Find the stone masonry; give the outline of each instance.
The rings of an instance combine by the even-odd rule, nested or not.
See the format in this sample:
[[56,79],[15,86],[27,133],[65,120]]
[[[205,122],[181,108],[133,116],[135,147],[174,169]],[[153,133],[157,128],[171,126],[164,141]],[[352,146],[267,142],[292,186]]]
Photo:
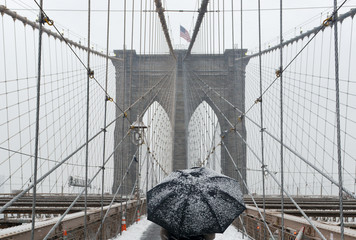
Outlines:
[[[226,50],[224,54],[206,55],[193,54],[185,58],[186,50],[175,50],[176,59],[169,55],[139,55],[134,51],[115,50],[115,54],[124,61],[113,61],[116,71],[116,101],[122,109],[126,109],[157,83],[157,88],[149,93],[144,99],[127,111],[127,119],[121,117],[115,124],[115,147],[129,130],[129,122],[135,121],[138,115],[152,104],[152,99],[160,103],[167,113],[171,121],[173,141],[173,170],[187,168],[187,135],[189,121],[191,116],[202,101],[206,101],[212,108],[218,117],[225,144],[236,161],[237,165],[243,175],[246,180],[246,148],[241,139],[231,131],[231,127],[225,117],[236,126],[237,131],[246,139],[246,131],[244,121],[237,124],[238,112],[215,94],[208,91],[197,78],[205,82],[241,111],[245,110],[244,100],[245,96],[245,68],[248,60],[238,61],[234,60],[247,50]],[[114,183],[112,189],[115,193],[138,146],[133,144],[129,135],[114,153]],[[235,167],[222,146],[221,151],[221,159],[223,174],[239,179]],[[133,162],[121,191],[127,194],[131,191],[136,178],[137,164]],[[115,115],[119,116],[122,112],[118,108]],[[169,100],[160,98],[167,96],[169,90]]]

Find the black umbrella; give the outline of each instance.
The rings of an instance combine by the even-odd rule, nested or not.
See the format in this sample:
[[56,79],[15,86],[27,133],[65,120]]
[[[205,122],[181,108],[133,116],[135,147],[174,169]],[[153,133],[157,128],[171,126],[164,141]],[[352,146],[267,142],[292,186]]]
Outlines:
[[235,180],[207,168],[195,168],[191,169],[174,171],[163,182],[156,186],[147,193],[148,215],[148,219],[156,223],[164,228],[177,237],[185,237],[201,235],[212,233],[223,233],[233,221],[236,218],[246,209],[243,202],[243,196],[240,189],[239,183]]

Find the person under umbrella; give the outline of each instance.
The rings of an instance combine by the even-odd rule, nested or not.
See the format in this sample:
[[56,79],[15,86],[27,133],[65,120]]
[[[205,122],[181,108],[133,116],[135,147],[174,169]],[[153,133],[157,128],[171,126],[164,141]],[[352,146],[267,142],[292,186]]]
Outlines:
[[214,240],[215,238],[215,234],[208,234],[196,236],[184,237],[179,237],[181,238],[176,237],[168,231],[166,229],[162,228],[161,229],[160,235],[162,240]]
[[209,239],[214,239],[213,233],[223,233],[232,222],[246,209],[244,205],[243,198],[239,182],[231,178],[204,167],[176,171],[172,173],[161,183],[150,190],[147,194],[147,202],[148,220],[156,223],[165,229],[162,232],[171,239],[208,239],[205,237],[213,236]]

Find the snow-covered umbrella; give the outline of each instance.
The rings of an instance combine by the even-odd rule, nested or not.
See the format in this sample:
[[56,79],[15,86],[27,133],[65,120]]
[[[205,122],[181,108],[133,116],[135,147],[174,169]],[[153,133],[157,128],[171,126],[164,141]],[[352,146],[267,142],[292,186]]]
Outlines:
[[238,181],[209,169],[204,168],[194,168],[186,170],[179,170],[172,173],[158,185],[156,186],[147,193],[147,207],[149,220],[156,223],[167,230],[176,237],[185,237],[202,235],[212,233],[223,233],[234,220],[246,209],[244,205],[242,193]]

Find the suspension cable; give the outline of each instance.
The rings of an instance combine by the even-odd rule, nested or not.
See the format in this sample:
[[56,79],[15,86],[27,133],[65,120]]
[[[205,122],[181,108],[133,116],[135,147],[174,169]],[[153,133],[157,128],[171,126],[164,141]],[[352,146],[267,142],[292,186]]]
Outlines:
[[[216,106],[214,102],[207,94],[208,93],[203,90],[204,94],[210,99],[216,108],[219,112],[225,119],[232,128],[230,132],[232,132],[236,133],[239,137],[250,150],[258,160],[260,163],[262,162],[259,157],[249,145],[240,133],[234,127],[234,126],[227,118],[222,112],[218,106]],[[291,195],[284,189],[283,191],[293,203],[299,211],[308,222],[323,240],[327,240],[326,239],[323,235],[318,229],[311,221],[305,213],[295,201]],[[266,167],[267,174],[268,172],[271,177],[272,177],[277,184],[281,187],[281,185],[280,183]]]
[[[306,159],[290,147],[284,143],[283,142],[283,147],[285,148],[292,153],[301,160],[311,167],[336,186],[339,187],[339,183],[326,173],[320,169],[315,165]],[[197,80],[198,80],[204,84],[208,89],[210,91],[217,95],[221,99],[227,103],[236,111],[240,113],[242,113],[242,111],[235,106],[229,101],[220,94],[214,89],[208,85],[201,79],[199,77],[196,73],[193,72]],[[280,143],[280,140],[275,136],[267,130],[264,128],[262,129],[261,126],[256,122],[248,116],[246,116],[246,119],[250,120],[254,125],[263,130],[265,133],[279,143]],[[353,198],[356,199],[356,195],[349,190],[343,186],[342,187],[343,191]]]
[[101,221],[100,225],[96,233],[95,238],[96,240],[98,236],[98,235],[101,230],[106,218],[107,217],[114,202],[118,193],[121,188],[122,184],[125,180],[126,177],[129,172],[130,169],[133,162],[136,161],[136,156],[138,149],[137,149],[130,162],[128,168],[127,168],[125,173],[122,178],[119,185],[116,190],[108,208],[104,216]]
[[280,0],[280,68],[279,68],[281,72],[279,77],[280,81],[280,163],[281,185],[281,239],[284,240],[284,228],[285,230],[284,223],[284,162],[283,149],[284,151],[283,145],[284,141],[283,128],[284,121],[283,123],[283,70],[282,72],[283,66],[283,21],[282,23],[283,18],[283,14],[282,1],[284,0]]
[[[266,221],[265,213],[263,214],[261,213],[260,208],[259,208],[257,203],[256,203],[255,199],[251,193],[245,180],[244,180],[240,170],[238,168],[230,152],[225,144],[223,140],[222,139],[222,144],[227,152],[229,157],[234,165],[235,168],[243,182],[244,185],[247,190],[249,195],[250,195],[252,200],[260,215],[263,221],[263,222],[267,229],[270,235],[273,239],[275,239]],[[265,239],[267,239],[266,237]]]
[[[105,92],[107,92],[108,82],[108,63],[109,43],[110,23],[110,7],[111,3],[110,0],[108,0],[107,15],[107,34],[106,39],[107,37],[106,48],[106,70],[105,75],[106,73],[105,80]],[[103,218],[104,200],[104,190],[105,170],[105,161],[106,141],[106,131],[104,131],[103,134],[103,149],[102,170],[102,181],[101,202],[101,210],[100,215],[101,219]],[[107,97],[104,102],[104,127],[102,128],[106,129],[107,109]],[[103,231],[101,234],[101,238],[103,238]]]
[[[73,157],[76,154],[87,145],[84,143],[75,150],[65,158],[57,164],[50,170],[37,180],[40,182],[43,180],[63,164]],[[34,184],[33,183],[28,186],[28,187],[24,189],[17,195],[3,206],[0,209],[0,214],[2,213],[15,202],[19,200],[23,195],[33,188]],[[165,78],[163,78],[151,88],[142,96],[138,99],[130,106],[125,110],[127,111],[136,105],[140,102],[158,86]],[[124,116],[124,115],[125,114],[121,113],[112,121],[108,124],[107,123],[107,128],[114,124],[115,122]],[[95,139],[99,136],[102,135],[100,134],[106,130],[102,129],[94,135],[89,139],[89,143]]]
[[343,192],[342,188],[343,184],[342,160],[341,151],[341,134],[340,130],[341,126],[340,121],[340,102],[339,91],[340,93],[339,86],[339,54],[338,50],[339,46],[338,41],[338,24],[337,17],[338,19],[337,9],[338,11],[337,4],[337,0],[334,0],[334,11],[333,18],[334,25],[333,23],[334,31],[334,42],[335,64],[335,82],[336,104],[336,111],[337,133],[337,146],[338,166],[338,170],[339,192],[339,198],[340,220],[340,232],[341,232],[340,236],[342,240],[344,239],[344,229],[343,208]]
[[[33,195],[32,214],[31,235],[31,239],[33,240],[35,236],[34,235],[35,228],[36,214],[36,207],[37,185],[37,172],[39,144],[39,126],[40,104],[40,100],[41,78],[41,67],[42,45],[42,22],[40,22],[39,25],[39,38],[38,47],[38,69],[37,74],[38,72],[37,81],[37,97],[36,118],[35,143],[35,153],[34,166]],[[40,0],[40,17],[42,17],[42,12],[41,10],[43,6],[43,0]]]
[[[307,34],[309,35],[312,33],[314,34],[308,41],[288,63],[284,68],[276,70],[276,77],[267,87],[252,105],[243,113],[242,114],[240,118],[242,118],[256,105],[261,101],[256,101],[261,99],[265,94],[280,77],[284,71],[285,72],[288,69],[295,60],[306,48],[313,40],[318,34],[321,31],[331,24],[330,23],[330,22],[337,23],[335,20],[335,16],[337,15],[339,10],[347,1],[348,0],[345,0],[333,13],[330,17],[325,20],[324,21],[319,27],[317,27]],[[267,50],[269,51],[274,50],[278,48],[280,48],[287,44],[291,43],[291,41],[292,40],[281,43],[274,47],[270,49]],[[356,12],[356,8],[355,10],[351,10],[350,13],[346,14],[342,19],[349,16],[353,16],[354,12]],[[254,55],[249,56],[249,58],[253,57],[254,56],[258,56],[258,54]],[[267,51],[266,50],[261,53],[263,54]],[[242,59],[237,59],[240,60]]]
[[[69,42],[68,39],[64,38],[56,26],[53,22],[53,21],[49,19],[48,15],[46,13],[40,6],[37,2],[36,0],[33,1],[40,7],[40,8],[43,15],[45,19],[52,21],[51,24],[55,29],[60,36],[60,39],[62,39],[70,49],[79,61],[87,71],[90,78],[91,79],[93,79],[97,84],[105,93],[108,99],[110,99],[110,101],[114,103],[117,108],[126,115],[127,113],[123,111],[124,107],[122,108],[119,106],[117,102],[113,100],[105,89],[99,82],[96,78],[94,74],[94,72],[90,67],[86,65],[83,61],[74,50],[72,46],[71,47],[72,43]],[[90,46],[89,46],[85,49],[89,54],[89,52],[93,52],[94,54],[94,51],[91,51]],[[121,60],[118,58],[110,58],[113,60]],[[125,48],[124,50],[124,65],[125,63]],[[131,123],[128,118],[125,119],[128,121],[130,125]],[[109,57],[107,55],[103,57]]]
[[[79,199],[84,193],[85,192],[85,188],[83,188],[81,192],[80,192],[72,203],[67,209],[61,216],[56,223],[50,230],[45,237],[44,240],[48,239],[55,229],[57,228],[64,218],[74,206]],[[110,154],[105,162],[106,165],[108,161],[109,161],[114,154],[118,147],[122,144],[125,139],[129,134],[131,132],[130,128],[129,130],[125,135],[123,139],[121,139],[121,140],[114,149],[112,153]],[[99,174],[101,171],[101,169],[100,168],[88,182],[89,186]]]
[[196,24],[195,25],[193,34],[186,54],[184,58],[184,59],[190,55],[191,53],[192,48],[195,42],[197,36],[203,19],[205,14],[207,11],[207,6],[209,2],[209,0],[202,0],[201,6],[199,10],[199,14],[197,18]]
[[[258,0],[258,16],[259,46],[259,68],[260,88],[260,94],[261,96],[263,90],[262,81],[262,55],[261,50],[262,52],[261,43],[261,37],[262,39],[261,30],[261,6],[260,0]],[[261,169],[262,167],[261,175],[262,173],[262,184],[263,206],[263,214],[264,220],[266,215],[265,196],[265,172],[264,167],[265,169],[264,149],[264,134],[262,130],[261,132],[261,158],[262,164]],[[260,121],[261,129],[265,128],[264,127],[263,110],[263,104],[261,101],[260,106]],[[264,228],[264,239],[267,239],[266,232]]]
[[176,60],[176,57],[174,53],[173,46],[170,37],[168,29],[167,24],[164,13],[165,10],[164,9],[162,6],[162,4],[161,0],[155,0],[156,10],[160,19],[161,25],[162,25],[162,29],[164,33],[166,40],[167,43],[170,51],[170,53]]

